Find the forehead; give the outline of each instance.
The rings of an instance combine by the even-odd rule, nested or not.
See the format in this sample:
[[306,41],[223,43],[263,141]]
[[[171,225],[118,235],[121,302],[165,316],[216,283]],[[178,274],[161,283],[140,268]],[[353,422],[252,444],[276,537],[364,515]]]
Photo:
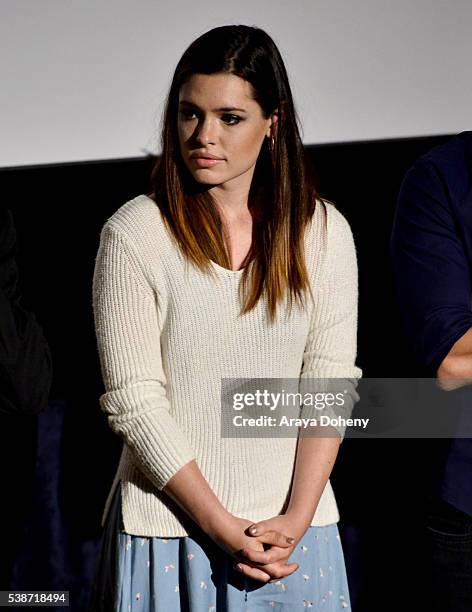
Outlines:
[[194,103],[203,109],[207,108],[232,107],[254,108],[260,105],[252,98],[252,87],[249,82],[234,74],[222,73],[208,75],[200,74],[195,74],[185,83],[182,86],[179,93],[179,100],[184,100]]

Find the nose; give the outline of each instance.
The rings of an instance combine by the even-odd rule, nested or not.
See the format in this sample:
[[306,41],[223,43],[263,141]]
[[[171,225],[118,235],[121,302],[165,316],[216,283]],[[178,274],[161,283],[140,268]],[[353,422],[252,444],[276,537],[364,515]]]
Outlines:
[[215,144],[216,140],[216,129],[215,122],[212,121],[210,117],[208,117],[200,122],[197,128],[195,135],[197,142],[205,145],[210,144]]

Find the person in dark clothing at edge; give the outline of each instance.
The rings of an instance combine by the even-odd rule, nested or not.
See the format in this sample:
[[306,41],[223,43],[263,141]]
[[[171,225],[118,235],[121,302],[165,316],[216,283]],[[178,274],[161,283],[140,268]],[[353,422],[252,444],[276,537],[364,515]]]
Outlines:
[[[442,392],[453,393],[464,418],[470,423],[472,407],[472,253],[472,130],[458,135],[419,158],[408,171],[401,186],[392,235],[392,257],[399,306],[403,314],[406,332],[427,375],[435,377]],[[472,610],[472,438],[457,438],[433,441],[438,451],[432,464],[431,492],[425,517],[428,563],[431,567],[431,584],[441,612],[463,612]]]
[[33,314],[21,307],[21,295],[18,283],[18,271],[14,257],[16,252],[16,235],[12,214],[8,209],[0,208],[0,484],[2,500],[0,517],[2,521],[2,541],[0,555],[0,590],[8,590],[14,565],[21,539],[23,525],[31,498],[35,464],[37,415],[47,404],[52,378],[52,366],[50,349]]

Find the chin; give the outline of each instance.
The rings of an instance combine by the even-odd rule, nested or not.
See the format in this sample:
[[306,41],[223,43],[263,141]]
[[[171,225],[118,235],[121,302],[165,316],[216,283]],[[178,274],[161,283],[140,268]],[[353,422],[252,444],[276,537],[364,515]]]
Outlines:
[[207,179],[199,177],[193,176],[194,182],[202,188],[204,188],[208,187],[208,188],[216,186],[220,184],[220,181],[218,181],[214,179],[207,178]]
[[204,184],[220,184],[226,180],[218,177],[217,173],[207,169],[200,169],[191,173],[195,181]]

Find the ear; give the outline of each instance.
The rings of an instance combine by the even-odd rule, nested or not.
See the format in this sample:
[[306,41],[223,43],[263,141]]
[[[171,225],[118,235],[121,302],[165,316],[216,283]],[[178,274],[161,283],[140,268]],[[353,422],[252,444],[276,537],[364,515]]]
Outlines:
[[269,139],[271,136],[275,136],[277,129],[278,115],[278,111],[277,109],[271,114],[270,119],[270,123],[266,133],[266,135]]

